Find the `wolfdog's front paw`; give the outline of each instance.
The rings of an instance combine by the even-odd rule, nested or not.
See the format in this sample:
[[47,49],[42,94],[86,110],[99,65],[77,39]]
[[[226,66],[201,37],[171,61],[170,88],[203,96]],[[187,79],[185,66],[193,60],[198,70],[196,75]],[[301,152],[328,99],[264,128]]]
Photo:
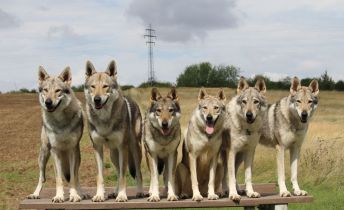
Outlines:
[[35,194],[31,194],[26,197],[28,199],[40,199],[39,195]]
[[183,193],[183,191],[179,196],[180,199],[185,199],[189,198],[189,195],[187,193]]
[[155,194],[153,193],[148,197],[147,201],[152,202],[156,202],[160,201],[160,198],[158,194]]
[[174,194],[169,194],[167,197],[167,201],[178,201],[178,197]]
[[52,202],[55,203],[63,203],[64,201],[64,196],[58,195],[56,195],[56,196],[52,198]]
[[136,198],[141,198],[145,197],[145,193],[143,192],[137,192],[136,194]]
[[252,198],[257,198],[261,197],[260,193],[252,191],[253,192],[246,192],[247,197]]
[[115,201],[118,202],[127,202],[128,200],[127,195],[124,193],[119,193],[117,196]]
[[77,194],[70,194],[69,199],[70,202],[79,202],[83,199]]
[[218,200],[219,198],[219,196],[215,194],[208,194],[208,200]]
[[241,196],[238,194],[233,194],[235,193],[229,195],[229,199],[233,200],[235,202],[239,202],[241,200]]
[[202,195],[198,193],[199,194],[194,194],[192,198],[193,201],[197,201],[198,202],[203,200],[203,199]]
[[294,190],[293,195],[298,196],[305,196],[309,194],[305,191],[303,190],[297,190],[299,191]]
[[94,202],[104,202],[105,200],[104,194],[98,194],[96,195],[92,198],[93,203]]
[[291,195],[292,194],[288,191],[282,191],[281,193],[280,191],[280,196],[283,197],[290,197]]

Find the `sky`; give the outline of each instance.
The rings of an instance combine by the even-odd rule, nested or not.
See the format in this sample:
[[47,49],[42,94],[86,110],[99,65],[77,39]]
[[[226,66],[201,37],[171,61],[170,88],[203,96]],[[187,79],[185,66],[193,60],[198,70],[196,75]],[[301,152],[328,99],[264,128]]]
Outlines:
[[148,79],[148,63],[147,46],[144,39],[145,29],[150,23],[156,31],[157,38],[154,48],[154,63],[157,80],[175,82],[179,74],[189,65],[207,61],[215,65],[234,65],[240,68],[242,75],[248,77],[258,74],[263,74],[275,80],[288,76],[309,77],[317,77],[326,70],[336,80],[344,79],[344,70],[342,63],[344,52],[344,0],[262,0],[258,1],[246,0],[81,0],[24,0],[0,0],[0,92],[25,88],[37,88],[38,66],[42,64],[50,75],[57,75],[67,66],[72,67],[73,85],[83,84],[85,77],[85,62],[90,59],[98,71],[104,71],[110,60],[115,59],[118,67],[118,79],[121,85],[129,84],[138,85]]

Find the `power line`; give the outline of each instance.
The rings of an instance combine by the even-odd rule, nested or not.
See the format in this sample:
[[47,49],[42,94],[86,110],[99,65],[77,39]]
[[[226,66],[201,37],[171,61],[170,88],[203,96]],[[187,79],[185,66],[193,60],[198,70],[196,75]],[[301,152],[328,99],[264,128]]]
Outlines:
[[155,40],[157,36],[155,34],[155,30],[151,28],[153,27],[149,23],[149,27],[144,30],[146,30],[146,34],[143,37],[147,39],[146,44],[148,44],[148,84],[149,82],[152,86],[155,80],[154,64],[153,55],[153,47],[155,44]]

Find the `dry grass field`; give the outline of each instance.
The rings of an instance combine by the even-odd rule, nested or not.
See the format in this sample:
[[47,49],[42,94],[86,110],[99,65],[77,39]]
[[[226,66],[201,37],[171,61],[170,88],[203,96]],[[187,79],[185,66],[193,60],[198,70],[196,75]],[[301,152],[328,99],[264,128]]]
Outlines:
[[[344,93],[334,92],[320,92],[319,107],[310,125],[309,132],[303,148],[299,169],[299,184],[307,191],[315,197],[315,202],[310,205],[291,205],[291,209],[344,209],[344,155],[343,151],[344,145],[344,99]],[[17,209],[19,201],[34,190],[38,177],[38,166],[37,162],[41,124],[41,115],[37,95],[33,94],[0,94],[0,200],[0,209]],[[253,178],[254,182],[276,182],[275,150],[259,146],[256,153]],[[96,164],[86,127],[81,145],[82,160],[80,171],[81,186],[95,186]],[[191,114],[196,105],[198,88],[179,88],[178,93],[182,111],[181,123],[184,131]],[[150,89],[132,89],[124,93],[135,99],[140,105],[143,114],[148,107]],[[116,178],[113,167],[106,153],[105,174],[106,186],[114,186]],[[52,161],[50,161],[47,168],[47,182],[44,187],[55,187]],[[267,95],[269,102],[273,102],[287,95],[288,91],[268,91]],[[148,185],[148,174],[144,162],[143,167],[145,184]],[[235,90],[225,89],[228,101],[233,95]],[[83,93],[77,93],[78,98],[84,103]],[[218,89],[209,89],[209,93],[216,93]],[[161,93],[166,94],[169,89],[161,89]],[[129,184],[133,185],[134,181],[129,177]],[[287,179],[289,179],[289,167],[287,167]],[[241,170],[239,181],[243,180]]]

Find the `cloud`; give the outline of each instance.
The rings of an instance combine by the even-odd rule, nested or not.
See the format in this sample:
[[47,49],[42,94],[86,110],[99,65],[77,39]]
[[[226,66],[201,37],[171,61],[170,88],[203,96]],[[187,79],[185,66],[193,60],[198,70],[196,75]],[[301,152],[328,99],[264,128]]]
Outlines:
[[0,10],[0,29],[13,28],[15,28],[19,26],[20,24],[19,20],[14,16],[8,13],[1,9]]
[[73,28],[67,25],[63,25],[59,26],[53,26],[49,27],[47,35],[48,35],[48,38],[75,38],[79,36],[79,35],[74,32]]
[[197,0],[199,1],[187,0],[180,1],[172,0],[149,0],[145,1],[139,0],[133,0],[127,11],[128,17],[138,17],[145,25],[152,24],[159,32],[159,39],[170,42],[183,42],[198,38],[202,40],[206,37],[209,31],[215,30],[232,28],[238,26],[238,12],[235,10],[236,6],[236,0],[219,0],[215,1],[211,0]]

